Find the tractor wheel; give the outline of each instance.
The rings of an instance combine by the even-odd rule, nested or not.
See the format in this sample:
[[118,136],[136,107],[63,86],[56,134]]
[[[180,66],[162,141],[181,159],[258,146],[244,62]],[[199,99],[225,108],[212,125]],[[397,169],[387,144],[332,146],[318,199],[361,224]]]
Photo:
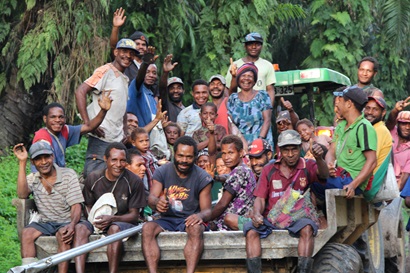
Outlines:
[[363,269],[362,262],[359,255],[356,250],[352,247],[348,245],[336,243],[328,243],[318,252],[314,258],[314,263],[312,272],[319,273],[331,272],[334,273],[363,273]]

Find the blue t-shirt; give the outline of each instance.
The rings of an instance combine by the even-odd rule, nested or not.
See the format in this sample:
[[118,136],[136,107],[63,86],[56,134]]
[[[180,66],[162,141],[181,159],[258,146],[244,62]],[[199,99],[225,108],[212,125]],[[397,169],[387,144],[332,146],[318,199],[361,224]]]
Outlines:
[[137,90],[136,85],[136,80],[134,79],[131,83],[128,90],[127,112],[133,113],[138,119],[139,127],[144,127],[152,121],[152,115],[156,115],[157,105],[153,92],[143,84],[141,85],[140,90]]

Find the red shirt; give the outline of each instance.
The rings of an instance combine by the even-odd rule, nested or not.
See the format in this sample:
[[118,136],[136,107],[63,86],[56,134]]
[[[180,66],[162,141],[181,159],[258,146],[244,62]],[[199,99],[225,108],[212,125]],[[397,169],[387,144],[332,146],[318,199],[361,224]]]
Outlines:
[[224,127],[227,133],[230,134],[228,122],[228,112],[226,102],[228,98],[226,97],[222,102],[217,112],[218,115],[216,119],[215,120],[215,124],[218,124]]
[[[281,158],[274,163],[266,165],[263,169],[256,188],[254,192],[254,196],[263,198],[268,201],[262,216],[266,217],[269,212],[283,194],[294,179],[295,181],[293,189],[303,192],[307,189],[308,185],[319,180],[317,173],[317,165],[315,160],[305,160],[300,158],[295,168],[288,179],[280,172],[280,164]],[[277,169],[269,179],[268,175],[273,168]],[[306,177],[305,168],[307,171],[308,177]]]

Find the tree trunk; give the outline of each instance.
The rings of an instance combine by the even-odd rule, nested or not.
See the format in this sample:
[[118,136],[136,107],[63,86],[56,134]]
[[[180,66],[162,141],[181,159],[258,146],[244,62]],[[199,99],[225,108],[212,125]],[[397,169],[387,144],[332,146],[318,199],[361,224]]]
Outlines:
[[26,144],[30,143],[32,138],[32,133],[41,125],[42,109],[45,105],[46,97],[45,86],[41,86],[37,85],[33,86],[29,92],[25,90],[21,83],[20,84],[16,83],[17,69],[11,69],[9,78],[10,80],[2,94],[0,101],[0,122],[1,126],[0,131],[0,153],[4,154],[10,146],[22,142]]

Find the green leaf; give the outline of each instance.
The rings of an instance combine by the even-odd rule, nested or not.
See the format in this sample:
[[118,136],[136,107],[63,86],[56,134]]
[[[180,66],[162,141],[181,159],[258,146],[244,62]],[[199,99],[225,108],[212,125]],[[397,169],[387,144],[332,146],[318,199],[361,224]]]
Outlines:
[[343,12],[337,12],[336,14],[332,14],[331,17],[341,24],[341,25],[345,27],[347,25],[351,23],[350,15],[345,11]]

